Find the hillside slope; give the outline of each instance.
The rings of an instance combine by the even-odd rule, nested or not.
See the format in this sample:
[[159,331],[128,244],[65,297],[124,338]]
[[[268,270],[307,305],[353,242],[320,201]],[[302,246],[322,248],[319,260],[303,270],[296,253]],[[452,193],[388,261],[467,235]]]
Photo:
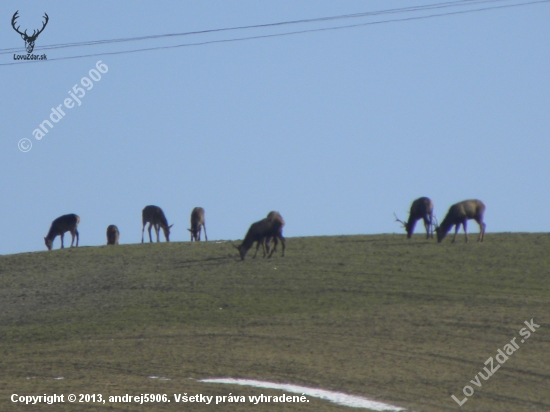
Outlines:
[[[238,252],[227,242],[141,244],[112,247],[88,247],[0,256],[0,410],[20,410],[24,406],[10,402],[11,394],[34,395],[60,393],[116,395],[151,393],[169,394],[172,403],[139,404],[87,403],[31,406],[33,410],[82,410],[351,411],[346,407],[309,397],[309,403],[191,405],[174,403],[173,394],[238,395],[282,395],[280,391],[202,383],[193,379],[227,377],[283,382],[345,392],[421,411],[550,411],[550,236],[546,234],[488,234],[484,243],[458,243],[427,241],[420,234],[409,241],[402,235],[289,238],[284,259],[278,252],[270,259],[237,260]],[[520,347],[480,388],[470,382],[492,357],[515,337]],[[540,328],[521,344],[519,332],[531,318]],[[476,391],[460,409],[451,395],[463,400],[466,384]]]

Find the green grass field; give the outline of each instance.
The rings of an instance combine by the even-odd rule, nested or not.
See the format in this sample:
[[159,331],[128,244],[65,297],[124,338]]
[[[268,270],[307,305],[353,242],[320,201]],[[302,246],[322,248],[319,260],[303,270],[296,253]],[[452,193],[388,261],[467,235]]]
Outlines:
[[[550,411],[550,234],[494,234],[488,233],[484,243],[464,242],[462,234],[453,245],[448,237],[441,245],[417,235],[409,241],[402,235],[288,238],[285,258],[277,252],[273,258],[238,260],[238,253],[229,242],[174,243],[89,247],[0,256],[0,411],[101,411],[105,410],[150,411],[349,411],[353,409],[308,396],[309,403],[277,404],[177,404],[172,394],[237,395],[282,395],[280,391],[237,386],[200,383],[196,379],[222,377],[254,379],[314,387],[367,397],[414,411]],[[138,404],[90,403],[24,406],[10,401],[11,395],[41,395],[46,393],[119,395],[168,394],[171,403]],[[520,347],[480,388],[470,383],[488,360],[515,337]],[[541,327],[521,344],[519,332],[531,318]],[[466,384],[476,391],[461,408],[450,396],[463,400]]]

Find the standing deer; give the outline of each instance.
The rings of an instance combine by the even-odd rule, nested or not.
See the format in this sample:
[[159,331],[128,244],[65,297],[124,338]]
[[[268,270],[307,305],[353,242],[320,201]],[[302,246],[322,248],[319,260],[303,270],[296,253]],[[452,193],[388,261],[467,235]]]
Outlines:
[[273,231],[278,233],[279,236],[275,236],[271,235],[266,237],[264,241],[265,245],[264,248],[268,254],[270,251],[270,244],[273,239],[273,249],[271,249],[271,253],[269,254],[269,258],[275,252],[278,242],[278,237],[283,239],[282,244],[283,242],[283,252],[282,256],[284,256],[284,249],[285,245],[283,236],[282,235],[282,230],[285,224],[284,220],[278,211],[272,211],[268,213],[267,218],[273,220]]
[[[285,246],[285,240],[282,234],[282,228],[284,224],[280,215],[271,218],[267,217],[251,225],[243,241],[240,246],[233,245],[238,249],[242,260],[244,260],[249,249],[253,246],[254,242],[257,242],[256,251],[253,258],[255,258],[260,246],[262,246],[264,253],[264,258],[266,254],[265,245],[266,238],[273,237],[281,240],[283,251],[282,257],[284,256]],[[268,256],[269,259],[271,257],[275,249],[275,246]]]
[[107,229],[106,235],[107,237],[107,245],[118,245],[119,243],[119,238],[120,234],[118,229],[116,225],[109,225]]
[[61,241],[61,248],[64,248],[64,233],[69,231],[72,236],[71,246],[72,248],[76,236],[76,247],[78,247],[79,237],[79,233],[77,227],[80,221],[80,217],[75,214],[68,214],[59,217],[52,222],[51,226],[47,235],[44,239],[48,250],[52,250],[54,238],[60,235]]
[[11,21],[13,29],[19,34],[20,34],[22,38],[25,42],[25,46],[27,53],[32,53],[34,48],[35,42],[40,33],[44,30],[49,20],[48,14],[44,13],[45,22],[43,22],[43,27],[39,30],[33,30],[33,34],[30,36],[27,35],[27,30],[24,32],[19,31],[19,25],[17,28],[15,27],[16,21],[18,17],[18,11],[16,11],[13,16]]
[[205,240],[208,241],[207,237],[205,224],[204,209],[201,207],[196,207],[192,210],[191,217],[191,229],[187,229],[191,232],[191,241],[195,240],[196,241],[200,241],[201,231],[201,225],[204,230]]
[[170,229],[173,225],[168,226],[168,223],[163,211],[159,206],[149,205],[144,208],[142,212],[142,220],[143,224],[142,233],[142,239],[141,243],[145,242],[144,241],[144,231],[146,223],[149,222],[148,231],[151,244],[152,242],[151,231],[151,227],[154,226],[157,238],[157,242],[159,242],[159,236],[160,228],[162,228],[165,236],[166,242],[169,242]]
[[431,237],[433,238],[433,232],[430,231],[433,224],[433,201],[427,197],[420,197],[411,204],[408,221],[406,223],[398,219],[394,212],[394,214],[396,221],[400,222],[406,230],[408,240],[413,236],[415,226],[418,220],[423,219],[425,228],[426,229],[427,239]]
[[466,242],[468,242],[467,229],[467,220],[473,219],[480,225],[480,233],[478,238],[478,242],[483,242],[486,225],[483,221],[486,207],[482,201],[476,199],[459,202],[450,207],[448,212],[441,224],[436,229],[438,243],[442,241],[453,225],[456,225],[454,237],[452,242],[454,243],[461,224],[464,229]]

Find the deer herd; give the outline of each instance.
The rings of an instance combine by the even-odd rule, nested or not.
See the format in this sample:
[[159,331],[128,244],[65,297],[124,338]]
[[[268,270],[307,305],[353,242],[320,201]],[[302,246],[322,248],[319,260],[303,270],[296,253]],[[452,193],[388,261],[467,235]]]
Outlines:
[[407,232],[407,239],[412,236],[417,221],[423,219],[426,231],[427,238],[433,237],[433,228],[435,228],[438,242],[442,241],[453,226],[455,226],[455,233],[452,242],[455,242],[457,234],[462,224],[465,235],[465,241],[468,242],[467,229],[467,221],[473,219],[479,224],[480,230],[478,242],[483,242],[486,225],[483,220],[486,207],[482,201],[476,199],[466,200],[455,204],[450,207],[442,223],[438,226],[433,211],[433,201],[425,196],[417,199],[412,203],[409,214],[409,218],[407,222],[399,220],[395,214],[396,221],[401,223]]
[[[486,225],[483,221],[486,206],[482,201],[474,199],[462,201],[451,206],[442,222],[438,225],[433,212],[434,205],[432,200],[426,197],[421,197],[412,202],[407,223],[401,220],[394,214],[397,222],[401,223],[406,230],[407,238],[411,238],[418,220],[423,219],[426,232],[426,238],[433,238],[433,231],[437,236],[437,241],[441,242],[454,225],[455,232],[452,242],[454,243],[461,224],[464,229],[466,242],[468,242],[467,229],[467,220],[474,219],[480,226],[479,242],[483,242]],[[280,240],[282,247],[282,256],[284,256],[286,243],[282,233],[285,222],[279,212],[271,211],[265,218],[252,224],[249,228],[240,246],[233,245],[239,252],[242,261],[256,242],[255,258],[261,245],[264,257],[270,258],[275,251]],[[64,234],[69,231],[72,237],[71,244],[72,248],[76,237],[76,247],[78,247],[79,235],[77,228],[81,218],[75,214],[68,214],[59,217],[53,221],[47,235],[44,239],[48,250],[52,249],[54,239],[59,235],[61,239],[61,248],[64,248]],[[142,236],[141,243],[144,243],[144,235],[145,227],[149,222],[148,229],[149,239],[152,243],[151,227],[155,229],[157,242],[160,242],[159,235],[162,228],[166,242],[169,242],[170,229],[173,225],[169,225],[163,210],[159,206],[149,205],[142,210]],[[206,232],[204,208],[196,206],[191,213],[191,228],[187,230],[191,233],[191,241],[201,241],[201,231],[204,230],[204,238],[208,240]],[[107,245],[118,245],[120,234],[116,225],[109,225],[106,232],[107,240]]]
[[[285,223],[279,212],[273,210],[263,219],[251,225],[241,245],[233,247],[238,248],[241,259],[244,260],[247,253],[256,241],[257,245],[255,257],[260,246],[262,246],[264,256],[270,258],[276,249],[279,241],[282,245],[282,256],[284,256],[285,248],[285,241],[282,232]],[[160,230],[162,228],[166,242],[170,242],[170,230],[173,225],[169,225],[163,210],[159,206],[149,205],[142,210],[142,236],[141,243],[144,243],[144,233],[148,222],[149,242],[153,242],[151,231],[154,227],[157,242],[160,242]],[[48,250],[52,249],[54,239],[59,235],[61,239],[61,248],[64,248],[64,234],[69,231],[72,235],[71,248],[76,237],[76,247],[78,247],[79,235],[77,228],[81,218],[75,214],[66,214],[54,220],[47,235],[44,239]],[[191,241],[201,241],[201,231],[204,231],[204,239],[208,241],[205,223],[205,213],[203,207],[195,207],[191,213],[191,228],[188,229],[191,234]],[[106,235],[108,245],[118,245],[120,233],[116,225],[108,225]]]

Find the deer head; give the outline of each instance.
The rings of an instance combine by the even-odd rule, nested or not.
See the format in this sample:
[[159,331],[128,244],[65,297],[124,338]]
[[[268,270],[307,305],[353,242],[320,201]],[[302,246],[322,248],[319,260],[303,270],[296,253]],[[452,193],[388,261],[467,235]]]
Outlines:
[[247,254],[248,249],[245,248],[242,243],[240,246],[238,246],[233,243],[231,243],[232,246],[238,250],[240,254],[241,260],[245,260],[246,252]]
[[167,242],[169,242],[170,231],[170,227],[171,229],[173,225],[174,224],[167,226],[161,226],[162,228]]
[[198,240],[198,236],[200,227],[199,225],[199,229],[194,228],[192,229],[187,229],[191,234],[191,241],[195,240],[196,241]]
[[410,229],[407,223],[401,220],[396,216],[395,212],[394,211],[394,215],[396,219],[395,221],[401,224],[404,229],[405,227],[405,229],[407,233],[407,237],[410,238],[411,236]]
[[18,15],[18,11],[16,11],[12,18],[12,26],[15,31],[20,34],[22,38],[25,42],[25,47],[28,53],[32,53],[34,48],[35,41],[39,34],[43,31],[47,24],[49,20],[48,14],[44,13],[45,22],[43,22],[43,26],[39,31],[34,30],[32,35],[30,36],[27,35],[27,29],[25,32],[21,32],[19,29],[20,26],[16,27],[16,20],[19,16]]

